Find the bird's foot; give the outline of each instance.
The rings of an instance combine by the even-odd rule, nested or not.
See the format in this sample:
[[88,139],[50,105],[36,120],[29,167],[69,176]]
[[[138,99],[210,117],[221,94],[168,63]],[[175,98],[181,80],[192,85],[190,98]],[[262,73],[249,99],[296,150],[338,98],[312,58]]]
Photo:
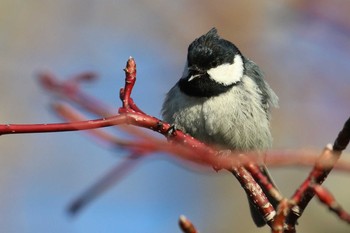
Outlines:
[[177,128],[175,124],[172,124],[168,130],[167,133],[167,138],[170,138],[176,136],[176,134]]

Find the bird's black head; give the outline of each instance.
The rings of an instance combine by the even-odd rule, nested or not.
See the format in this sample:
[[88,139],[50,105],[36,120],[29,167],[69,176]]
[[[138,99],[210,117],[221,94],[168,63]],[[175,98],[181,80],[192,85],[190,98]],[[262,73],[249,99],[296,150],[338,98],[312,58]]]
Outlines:
[[241,53],[235,45],[228,41],[219,37],[216,28],[212,28],[209,32],[196,39],[189,45],[187,57],[188,67],[194,67],[199,69],[205,71],[223,64],[227,63],[232,64],[235,55]]
[[187,62],[183,75],[179,82],[180,89],[188,95],[202,97],[209,97],[218,95],[230,89],[234,85],[238,83],[243,75],[244,66],[243,63],[243,58],[237,47],[232,43],[219,37],[216,28],[212,28],[209,32],[194,40],[188,47]]

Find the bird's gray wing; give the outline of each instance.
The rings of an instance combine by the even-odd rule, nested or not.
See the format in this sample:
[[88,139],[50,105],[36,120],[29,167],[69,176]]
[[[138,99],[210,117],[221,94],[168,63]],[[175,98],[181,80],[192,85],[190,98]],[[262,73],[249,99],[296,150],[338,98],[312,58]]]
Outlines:
[[278,107],[278,98],[274,91],[270,88],[269,84],[264,80],[264,76],[262,72],[258,66],[252,61],[244,57],[245,61],[245,69],[244,74],[250,77],[256,82],[260,89],[262,98],[261,99],[262,103],[267,114],[268,118],[270,118],[270,108],[273,107]]

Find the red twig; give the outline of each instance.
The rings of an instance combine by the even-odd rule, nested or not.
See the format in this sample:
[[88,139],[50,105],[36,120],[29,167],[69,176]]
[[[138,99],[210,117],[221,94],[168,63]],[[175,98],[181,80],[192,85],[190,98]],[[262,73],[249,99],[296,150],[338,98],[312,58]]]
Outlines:
[[[93,80],[90,73],[84,73],[77,78],[73,77],[72,79],[68,79],[67,81],[61,82],[51,73],[46,72],[38,74],[39,82],[43,88],[51,92],[56,94],[60,97],[78,105],[86,109],[90,112],[103,117],[114,115],[113,111],[110,110],[105,104],[90,96],[86,94],[80,90],[78,85],[81,81],[86,80]],[[79,80],[79,82],[76,81]]]
[[[116,147],[127,149],[136,153],[140,154],[148,152],[154,152],[158,146],[158,141],[154,142],[153,140],[141,141],[129,140],[123,140],[112,134],[106,132],[99,128],[85,131],[100,141],[111,144],[111,146]],[[62,117],[65,121],[72,122],[78,122],[87,121],[85,117],[80,114],[74,109],[65,104],[54,104],[53,107],[57,114]],[[140,132],[139,131],[133,135],[140,136]],[[123,129],[128,132],[125,127]],[[122,127],[118,127],[119,130]],[[115,125],[118,126],[120,125]]]
[[250,160],[247,156],[244,156],[244,167],[252,176],[264,190],[269,193],[271,197],[273,197],[276,201],[277,202],[282,201],[283,197],[279,191],[272,183],[268,178],[267,176],[262,173],[260,168],[258,164],[254,161]]
[[197,229],[195,227],[190,220],[189,220],[183,215],[181,215],[179,219],[179,223],[180,229],[181,229],[183,233],[198,233]]
[[106,174],[75,200],[70,204],[68,209],[69,213],[74,215],[78,212],[88,204],[92,202],[96,197],[100,195],[123,178],[126,174],[130,173],[140,161],[141,156],[137,154],[132,154],[127,157],[121,163],[114,167]]
[[131,57],[130,57],[127,62],[126,67],[124,70],[126,75],[125,80],[125,87],[120,89],[120,99],[121,99],[123,103],[123,107],[122,108],[126,110],[132,110],[146,115],[145,113],[138,108],[131,97],[131,93],[135,84],[136,80],[136,72],[137,74],[135,60]]
[[291,199],[295,204],[290,214],[287,219],[287,224],[295,227],[297,220],[305,209],[308,204],[315,194],[313,187],[316,185],[321,185],[335,165],[338,160],[340,156],[342,151],[346,148],[349,142],[350,138],[350,117],[344,125],[343,129],[340,132],[335,141],[334,145],[335,149],[333,149],[331,145],[328,145],[323,151],[316,163],[313,169],[307,178],[295,193]]
[[[305,181],[301,185],[299,188],[291,198],[295,205],[292,210],[287,220],[287,224],[294,226],[297,220],[301,215],[308,204],[314,195],[314,190],[309,186],[317,184],[321,185],[328,175],[331,170],[332,166],[329,162],[332,161],[334,165],[339,156],[339,152],[334,152],[330,147],[326,147],[321,155],[317,161],[316,164]],[[326,164],[322,162],[325,160]],[[327,167],[324,166],[327,165]]]
[[[264,161],[269,168],[278,167],[296,166],[299,167],[313,167],[319,156],[316,155],[320,152],[316,152],[315,150],[283,150],[285,151],[277,150],[271,150],[266,153],[266,158]],[[350,162],[345,160],[340,160],[333,166],[337,171],[346,172],[350,172]],[[346,157],[350,156],[350,153],[343,153],[343,156]]]
[[272,223],[276,213],[273,206],[271,204],[268,200],[266,196],[263,192],[261,188],[254,179],[251,175],[244,167],[240,166],[238,166],[230,170],[235,176],[238,180],[250,199],[261,214],[264,218],[267,223],[270,227]]
[[57,132],[66,131],[70,131],[85,130],[98,128],[107,127],[114,125],[121,124],[129,120],[127,118],[135,117],[137,120],[139,116],[133,116],[117,115],[115,116],[93,120],[84,121],[80,122],[64,123],[42,124],[0,124],[0,135],[9,134],[38,133]]
[[271,229],[272,229],[272,233],[293,233],[295,232],[295,228],[294,227],[288,228],[289,227],[285,225],[286,218],[288,215],[290,211],[291,206],[288,200],[289,199],[282,199],[277,209],[277,213],[274,219]]
[[319,200],[324,204],[341,219],[350,224],[350,214],[344,210],[341,206],[335,199],[333,195],[325,188],[319,185],[314,185],[312,188]]

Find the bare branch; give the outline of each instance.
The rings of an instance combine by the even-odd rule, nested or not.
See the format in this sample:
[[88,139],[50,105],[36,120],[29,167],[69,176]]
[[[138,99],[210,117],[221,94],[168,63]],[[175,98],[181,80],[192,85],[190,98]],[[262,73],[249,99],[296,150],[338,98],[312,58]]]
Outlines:
[[[76,78],[74,75],[72,78],[65,81],[61,82],[52,74],[48,72],[38,74],[39,84],[45,89],[51,93],[53,93],[64,99],[70,101],[68,102],[74,103],[84,108],[88,111],[97,115],[103,117],[114,115],[113,111],[107,107],[104,103],[86,94],[80,90],[79,85],[83,80],[94,80],[91,78],[86,78],[86,76],[90,77],[93,76],[85,72],[86,73],[75,75],[81,78]],[[79,82],[76,81],[79,80]]]
[[248,171],[242,166],[238,166],[230,170],[235,176],[238,180],[245,191],[249,198],[264,218],[267,224],[271,226],[271,225],[276,214],[274,207],[273,207],[260,187]]
[[[209,146],[178,130],[170,133],[171,125],[155,117],[146,114],[137,106],[131,97],[132,91],[136,81],[136,64],[133,58],[128,59],[125,70],[125,86],[120,91],[120,98],[122,102],[122,106],[116,114],[97,100],[81,91],[78,85],[82,82],[93,80],[96,76],[90,72],[75,76],[65,82],[60,82],[51,73],[41,73],[40,78],[41,84],[48,90],[57,94],[61,97],[84,108],[88,111],[102,117],[101,119],[89,120],[67,105],[58,104],[54,105],[55,111],[70,123],[34,124],[0,124],[0,134],[36,133],[83,130],[93,130],[88,133],[114,146],[128,150],[130,157],[139,158],[144,155],[160,151],[165,152],[185,161],[218,169],[226,169],[234,173],[247,194],[250,200],[256,207],[274,232],[283,232],[294,233],[297,221],[315,194],[324,203],[344,221],[350,222],[349,214],[343,210],[330,193],[320,186],[333,168],[337,167],[346,171],[350,171],[350,164],[344,161],[336,165],[342,152],[348,145],[350,138],[350,118],[349,118],[332,146],[327,146],[318,158],[313,157],[314,152],[308,154],[304,152],[288,152],[294,156],[286,156],[286,151],[269,151],[267,163],[275,166],[302,165],[315,165],[309,175],[290,199],[284,199],[267,177],[261,172],[257,163],[257,152],[245,152],[244,156],[238,151],[229,152],[224,156],[219,156],[219,149]],[[120,179],[136,165],[135,160],[125,160],[89,189],[70,206],[71,213],[75,213]],[[122,140],[112,134],[104,132],[101,127],[116,126],[120,129],[134,136],[136,140]],[[184,233],[196,233],[197,231],[191,222],[183,216],[179,220],[180,226]],[[166,142],[144,132],[137,128],[125,127],[129,125],[135,126],[152,130],[165,136],[171,143]],[[267,198],[266,193],[280,202],[277,209],[277,213]]]
[[124,159],[121,163],[114,167],[98,181],[94,184],[87,190],[75,200],[69,206],[68,210],[70,214],[74,215],[83,209],[87,205],[92,202],[95,198],[114,185],[123,178],[135,168],[137,164],[139,164],[140,160],[143,156],[135,154],[131,154]]
[[[43,133],[54,132],[71,131],[84,130],[93,129],[112,126],[122,124],[128,121],[128,116],[122,115],[117,115],[111,117],[93,120],[84,121],[80,122],[64,123],[42,124],[0,124],[0,135],[9,134],[14,134],[35,133]],[[139,116],[134,116],[137,120]],[[129,116],[130,119],[133,116]]]
[[325,188],[319,185],[314,185],[313,188],[313,190],[320,201],[324,204],[341,219],[350,224],[350,214],[344,210],[341,206],[335,199],[333,195]]
[[344,125],[343,129],[341,130],[336,139],[334,145],[336,148],[334,151],[332,146],[328,145],[323,151],[316,163],[313,169],[307,178],[291,198],[295,205],[292,210],[286,222],[294,227],[297,221],[305,209],[308,204],[315,194],[313,187],[316,185],[321,185],[335,165],[338,160],[340,156],[342,151],[346,148],[349,142],[350,138],[350,117]]
[[285,224],[286,220],[291,208],[291,205],[288,199],[282,199],[277,209],[277,213],[275,217],[271,228],[272,232],[273,233],[294,233],[295,231],[295,227],[293,226],[288,226]]

